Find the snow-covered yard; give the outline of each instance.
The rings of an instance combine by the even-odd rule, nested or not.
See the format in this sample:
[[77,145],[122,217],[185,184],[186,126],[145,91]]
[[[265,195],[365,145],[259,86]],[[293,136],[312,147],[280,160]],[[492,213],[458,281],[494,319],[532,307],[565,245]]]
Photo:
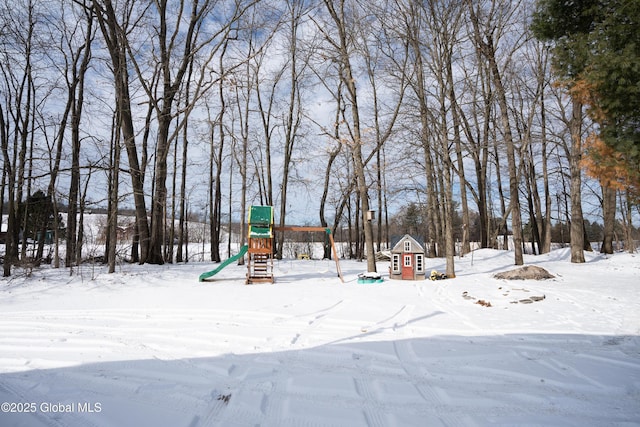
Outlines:
[[[0,426],[170,426],[483,426],[504,425],[577,426],[640,425],[640,256],[587,254],[587,264],[570,264],[567,249],[525,259],[527,265],[539,265],[557,277],[547,281],[507,281],[493,278],[493,274],[513,268],[513,253],[480,249],[471,256],[456,259],[457,278],[439,281],[385,281],[380,284],[357,284],[357,276],[367,264],[341,261],[345,282],[341,284],[332,261],[279,261],[275,265],[276,283],[244,286],[245,267],[231,265],[205,283],[198,283],[198,275],[217,266],[211,263],[156,266],[124,265],[117,274],[107,275],[101,268],[70,276],[68,270],[37,269],[30,278],[18,275],[0,282]],[[426,268],[444,271],[443,259],[437,260]],[[387,277],[388,262],[377,266]]]

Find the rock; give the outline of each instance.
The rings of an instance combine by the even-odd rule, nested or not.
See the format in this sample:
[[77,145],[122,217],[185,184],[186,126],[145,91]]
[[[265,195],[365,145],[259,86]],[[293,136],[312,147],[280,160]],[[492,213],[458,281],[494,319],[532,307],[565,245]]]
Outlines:
[[494,277],[498,279],[515,280],[544,280],[554,278],[556,278],[543,268],[536,266],[525,266],[523,267],[508,271],[495,274]]

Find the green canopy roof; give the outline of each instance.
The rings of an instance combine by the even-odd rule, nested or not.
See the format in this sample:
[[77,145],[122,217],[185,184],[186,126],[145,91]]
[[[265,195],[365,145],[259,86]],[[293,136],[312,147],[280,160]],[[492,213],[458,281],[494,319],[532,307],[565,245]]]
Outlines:
[[272,229],[273,221],[273,206],[251,206],[250,209],[248,221],[249,225],[249,237],[254,238],[273,238],[273,233]]

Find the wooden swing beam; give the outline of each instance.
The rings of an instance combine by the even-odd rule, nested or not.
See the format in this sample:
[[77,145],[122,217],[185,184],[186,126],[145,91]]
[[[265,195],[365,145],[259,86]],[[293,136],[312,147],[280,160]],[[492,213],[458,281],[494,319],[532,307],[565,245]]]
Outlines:
[[300,226],[274,226],[273,229],[275,231],[282,231],[280,232],[288,231],[311,232],[324,232],[328,234],[332,249],[333,256],[336,264],[336,268],[340,279],[344,284],[344,281],[339,263],[339,259],[335,245],[334,239],[330,228],[326,227]]

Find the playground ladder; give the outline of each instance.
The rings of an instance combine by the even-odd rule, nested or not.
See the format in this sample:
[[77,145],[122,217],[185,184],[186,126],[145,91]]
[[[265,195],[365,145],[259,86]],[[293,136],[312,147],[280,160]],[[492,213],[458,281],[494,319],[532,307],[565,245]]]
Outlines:
[[273,270],[273,251],[272,246],[273,238],[249,238],[248,259],[248,269],[247,273],[246,284],[264,282],[273,283],[274,279]]

